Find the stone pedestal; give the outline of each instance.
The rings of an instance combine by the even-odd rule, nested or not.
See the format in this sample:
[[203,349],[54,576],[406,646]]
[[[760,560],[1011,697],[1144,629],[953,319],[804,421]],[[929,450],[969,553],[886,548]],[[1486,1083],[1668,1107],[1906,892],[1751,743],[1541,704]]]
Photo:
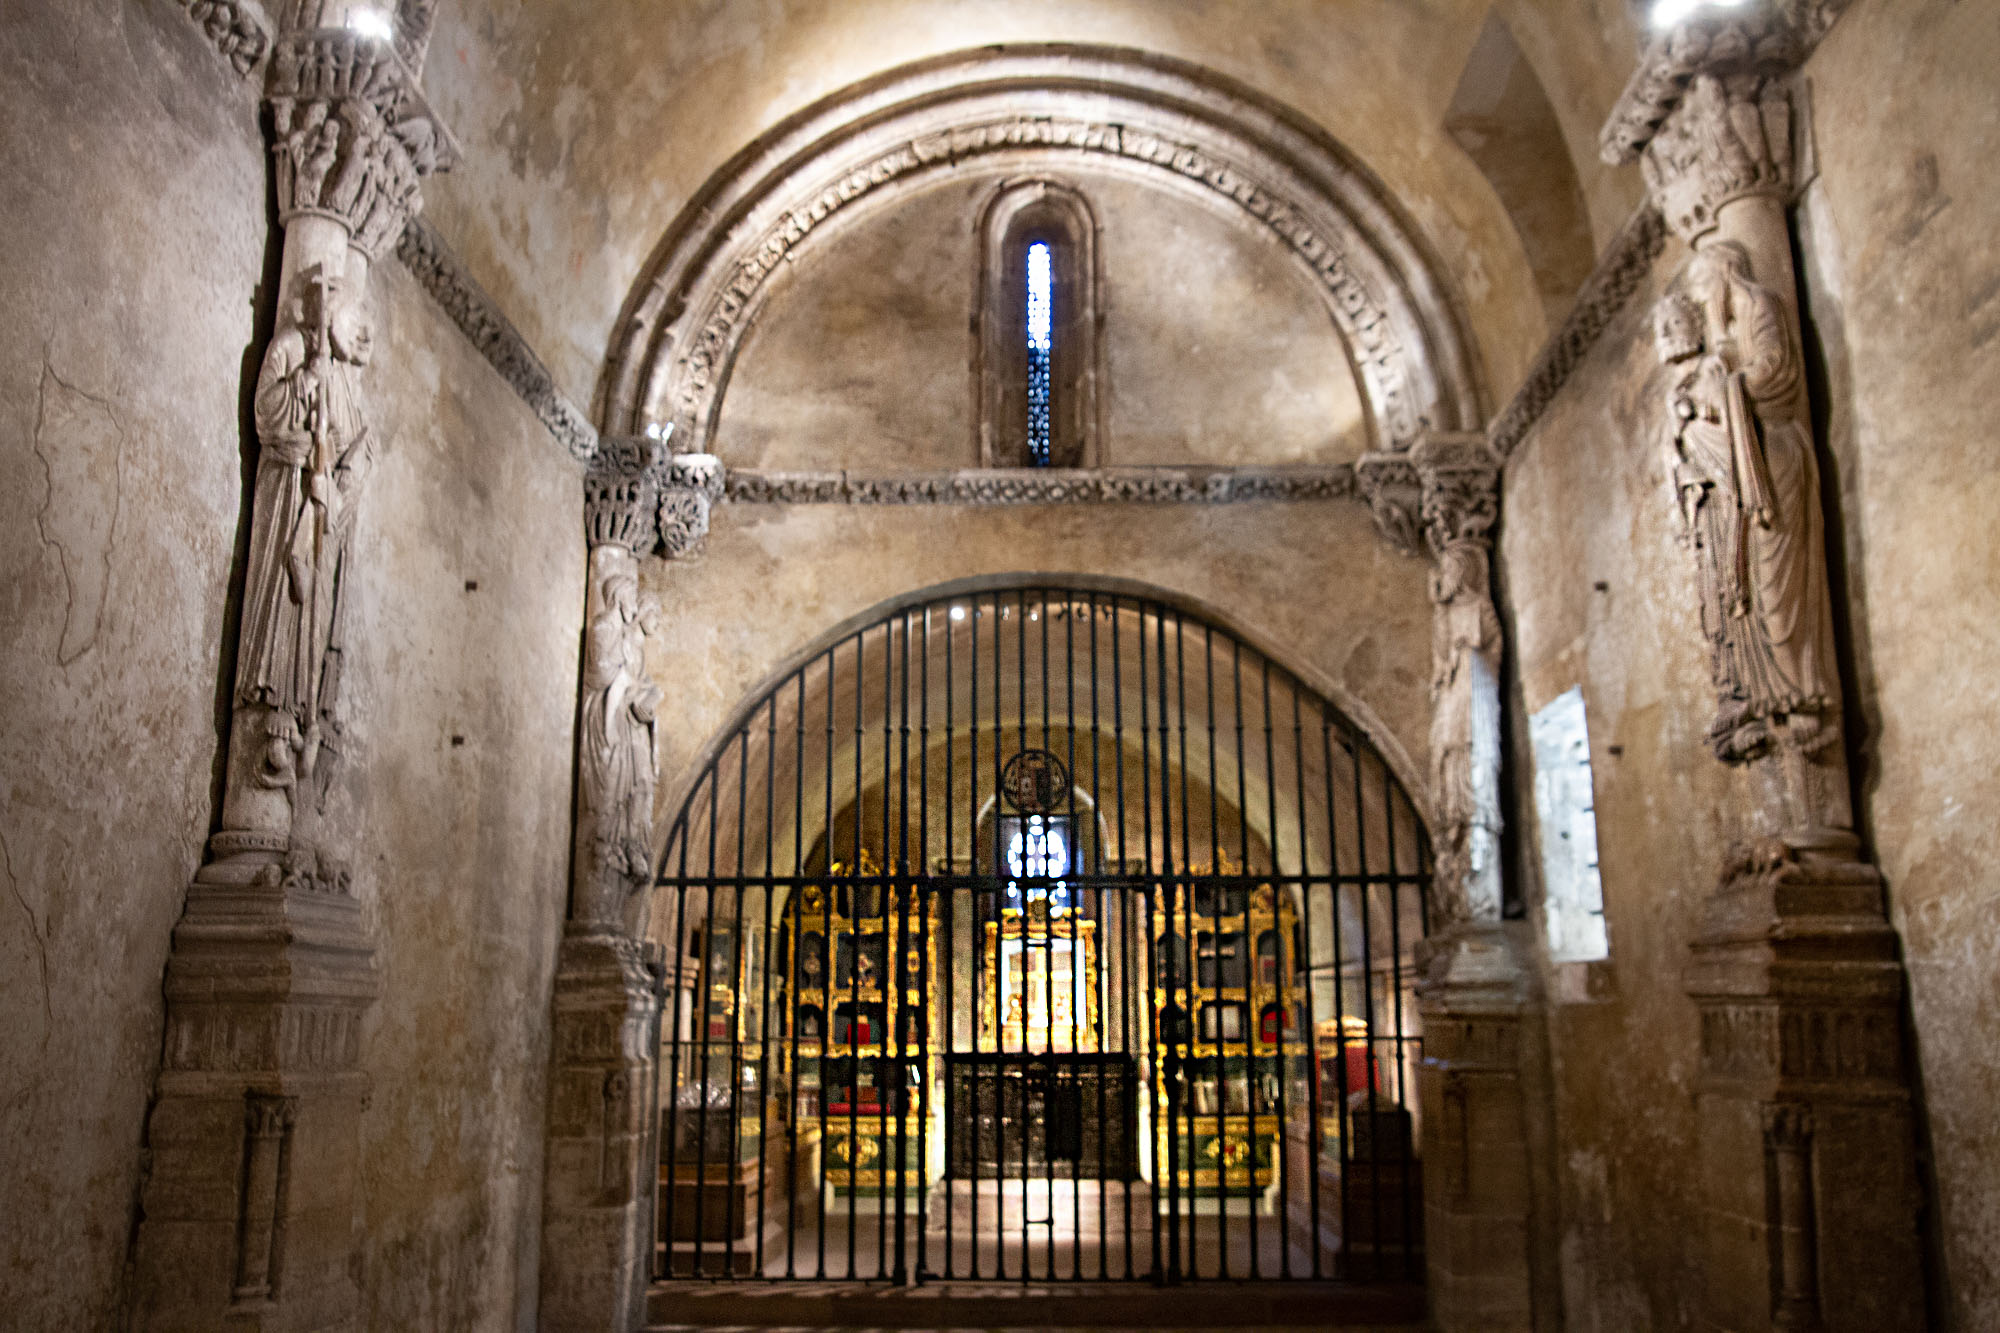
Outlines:
[[1706,907],[1685,981],[1701,1012],[1700,1137],[1706,1282],[1701,1328],[1729,1333],[1798,1328],[1839,1333],[1914,1333],[1925,1326],[1914,1127],[1901,1022],[1902,974],[1894,931],[1885,917],[1881,876],[1872,866],[1853,858],[1851,837],[1806,850],[1777,841],[1739,857]]
[[165,978],[168,1022],[158,1093],[147,1124],[147,1166],[134,1257],[133,1328],[207,1333],[218,1329],[342,1331],[361,1327],[358,1275],[360,1124],[370,1085],[359,1067],[360,1018],[379,987],[359,904],[338,879],[269,873],[232,880],[226,861],[206,867],[191,889]]
[[1434,959],[1419,993],[1425,1033],[1419,1092],[1423,1108],[1424,1230],[1432,1318],[1438,1330],[1526,1330],[1533,1327],[1529,1241],[1530,1184],[1519,1054],[1526,982],[1509,939],[1499,923],[1474,923],[1453,928],[1436,941]]
[[540,1326],[546,1333],[625,1333],[642,1322],[655,1245],[654,1204],[658,1161],[656,1056],[659,1038],[661,970],[643,944],[611,931],[572,924],[561,946],[554,989],[550,1102],[542,1238]]

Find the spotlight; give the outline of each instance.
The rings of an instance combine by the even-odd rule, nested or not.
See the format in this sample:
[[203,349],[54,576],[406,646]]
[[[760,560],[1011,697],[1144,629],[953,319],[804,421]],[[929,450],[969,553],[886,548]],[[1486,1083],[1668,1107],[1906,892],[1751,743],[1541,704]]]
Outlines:
[[1742,8],[1748,0],[1657,0],[1653,8],[1651,22],[1656,31],[1668,29],[1690,17],[1702,8],[1724,9]]
[[963,621],[966,617],[967,613],[965,607],[961,605],[955,605],[950,608],[949,616],[952,621]]
[[363,36],[385,41],[392,39],[394,34],[393,26],[388,16],[378,9],[362,7],[349,11],[346,20],[346,27]]
[[657,441],[663,442],[669,439],[674,429],[674,423],[670,422],[665,423],[653,422],[646,425],[645,432],[647,438]]

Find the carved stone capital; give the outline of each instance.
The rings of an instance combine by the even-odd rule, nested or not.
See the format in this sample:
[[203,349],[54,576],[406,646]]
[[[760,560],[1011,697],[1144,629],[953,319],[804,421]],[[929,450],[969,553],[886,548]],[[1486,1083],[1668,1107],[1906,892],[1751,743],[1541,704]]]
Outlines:
[[585,478],[585,533],[589,546],[619,545],[636,555],[648,554],[657,540],[656,513],[667,456],[665,445],[642,437],[603,437]]
[[1369,506],[1379,533],[1400,550],[1413,554],[1420,548],[1422,489],[1421,478],[1409,453],[1378,451],[1363,454],[1354,464],[1357,489]]
[[723,496],[725,472],[720,460],[709,454],[675,455],[669,462],[659,490],[657,517],[659,549],[669,559],[693,553],[707,534],[712,505]]
[[1410,452],[1421,486],[1420,512],[1425,537],[1434,555],[1441,555],[1452,546],[1462,542],[1489,544],[1498,515],[1501,463],[1479,434],[1432,434],[1428,435]]
[[422,177],[450,168],[460,157],[455,141],[424,99],[417,77],[391,43],[347,29],[317,29],[284,33],[272,52],[266,89],[280,216],[287,223],[299,216],[325,216],[345,226],[354,247],[373,260],[391,246],[421,205],[419,187]]
[[1715,228],[1718,212],[1732,200],[1762,194],[1787,197],[1794,188],[1794,119],[1790,79],[1845,6],[1845,0],[1790,0],[1746,14],[1700,12],[1661,35],[1646,52],[1600,135],[1600,155],[1612,165],[1641,161],[1651,195],[1676,233],[1689,242]]

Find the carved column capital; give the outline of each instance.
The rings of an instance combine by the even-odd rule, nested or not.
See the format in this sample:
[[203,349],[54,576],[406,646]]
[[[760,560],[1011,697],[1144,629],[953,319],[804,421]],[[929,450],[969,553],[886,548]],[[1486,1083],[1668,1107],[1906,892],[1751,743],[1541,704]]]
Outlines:
[[585,536],[590,546],[617,545],[637,556],[649,553],[657,540],[657,515],[662,477],[668,463],[665,445],[642,437],[603,437],[585,478]]
[[1790,0],[1746,14],[1698,13],[1663,33],[1648,49],[1600,135],[1600,154],[1614,166],[1640,160],[1651,195],[1676,233],[1691,243],[1716,227],[1721,209],[1736,199],[1760,195],[1788,198],[1795,186],[1794,117],[1790,87],[1792,75],[1845,6],[1845,0]]
[[460,158],[456,142],[425,100],[416,75],[391,42],[344,28],[291,31],[279,37],[271,57],[266,94],[281,221],[288,225],[299,216],[327,217],[345,227],[353,247],[373,260],[392,244],[421,205],[419,188],[422,177],[447,169]]
[[720,459],[708,454],[682,454],[671,458],[660,488],[657,515],[658,540],[661,553],[670,559],[690,554],[698,548],[708,532],[711,507],[723,494],[725,475]]
[[1416,553],[1420,546],[1422,489],[1419,475],[1409,453],[1402,451],[1375,451],[1362,454],[1355,464],[1356,487],[1370,507],[1378,532],[1395,547],[1407,553]]
[[1470,542],[1489,547],[1498,516],[1501,463],[1480,434],[1433,434],[1425,436],[1410,453],[1421,487],[1420,513],[1426,541],[1434,555],[1440,557],[1454,545]]

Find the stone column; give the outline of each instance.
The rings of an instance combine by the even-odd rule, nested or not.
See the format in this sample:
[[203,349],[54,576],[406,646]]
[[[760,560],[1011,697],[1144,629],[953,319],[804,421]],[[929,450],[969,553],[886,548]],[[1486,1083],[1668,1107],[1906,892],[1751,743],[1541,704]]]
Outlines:
[[585,531],[590,548],[578,737],[578,782],[569,916],[554,978],[549,1120],[542,1239],[540,1327],[550,1333],[617,1333],[640,1326],[653,1265],[658,1152],[657,1052],[666,967],[658,947],[643,943],[653,874],[658,711],[663,695],[645,671],[644,642],[656,609],[641,595],[637,561],[657,548],[670,558],[692,552],[706,531],[710,504],[720,492],[722,473],[718,460],[703,455],[670,456],[662,445],[646,440],[604,439],[586,482]]
[[1696,928],[1685,983],[1702,1016],[1698,1100],[1704,1243],[1702,1327],[1714,1330],[1920,1330],[1925,1324],[1914,1129],[1901,1016],[1903,977],[1879,872],[1861,855],[1852,827],[1815,440],[1807,393],[1786,211],[1794,192],[1795,72],[1839,6],[1792,5],[1773,12],[1692,19],[1661,37],[1644,57],[1602,136],[1607,161],[1640,161],[1655,204],[1693,253],[1654,313],[1662,369],[1659,426],[1662,502],[1673,505],[1700,610],[1716,706],[1707,741],[1736,777],[1741,837]]
[[167,966],[165,1051],[146,1133],[146,1167],[133,1254],[133,1327],[151,1330],[358,1328],[360,1120],[369,1090],[358,1047],[361,1018],[378,991],[374,949],[364,904],[323,812],[339,764],[354,759],[338,696],[351,623],[348,574],[370,466],[383,445],[368,426],[364,372],[371,355],[367,271],[419,205],[419,178],[448,164],[455,151],[390,40],[347,28],[346,9],[329,1],[279,36],[269,67],[266,108],[284,239],[277,331],[265,353],[253,401],[259,448],[221,824],[188,893]]
[[1491,598],[1490,552],[1498,513],[1499,462],[1479,436],[1430,433],[1410,453],[1416,500],[1415,524],[1435,563],[1430,585],[1433,614],[1431,781],[1435,851],[1428,966],[1418,994],[1425,1035],[1420,1085],[1424,1108],[1425,1228],[1432,1316],[1439,1330],[1506,1330],[1532,1327],[1528,1151],[1519,1048],[1529,989],[1515,941],[1502,919],[1499,662],[1502,632]]

